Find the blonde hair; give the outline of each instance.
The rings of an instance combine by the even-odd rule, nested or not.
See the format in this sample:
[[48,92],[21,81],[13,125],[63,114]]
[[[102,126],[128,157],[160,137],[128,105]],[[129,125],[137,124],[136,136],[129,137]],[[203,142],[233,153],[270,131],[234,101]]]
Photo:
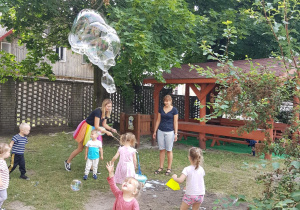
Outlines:
[[127,142],[130,141],[130,144],[132,147],[135,146],[136,142],[136,138],[134,134],[130,132],[126,133],[122,135],[121,134],[120,141],[121,145],[123,145]]
[[9,145],[5,143],[0,143],[0,155],[10,150],[11,149]]
[[135,185],[135,192],[137,192],[133,195],[136,195],[133,197],[138,198],[140,195],[141,189],[142,189],[144,185],[142,185],[144,184],[138,181],[138,180],[133,177],[128,177],[126,178],[125,178],[124,182],[126,182],[130,180],[134,180],[136,184]]
[[93,133],[97,133],[99,135],[97,130],[95,129],[91,131],[91,135]]
[[193,147],[189,149],[189,156],[191,159],[194,165],[195,165],[195,169],[197,170],[200,165],[202,165],[204,160],[203,156],[202,151],[201,149],[196,147]]
[[101,109],[102,111],[102,115],[101,117],[102,119],[106,117],[109,118],[110,118],[111,112],[112,111],[106,111],[105,109],[106,105],[111,104],[112,104],[112,103],[111,99],[104,99],[102,103]]
[[19,130],[21,130],[25,128],[25,127],[29,127],[30,129],[30,125],[27,123],[21,123],[19,126]]

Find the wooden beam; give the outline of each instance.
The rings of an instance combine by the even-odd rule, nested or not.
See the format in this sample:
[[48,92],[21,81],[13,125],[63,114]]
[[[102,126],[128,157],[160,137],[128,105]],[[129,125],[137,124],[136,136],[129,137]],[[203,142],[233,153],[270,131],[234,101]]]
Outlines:
[[[153,97],[154,103],[154,119],[153,128],[155,125],[156,121],[159,108],[159,94],[164,85],[165,84],[155,84],[154,89]],[[155,146],[156,142],[156,140],[155,142],[153,138],[152,141],[152,146]]]
[[251,139],[260,141],[264,141],[265,139],[265,135],[263,131],[264,130],[258,130],[250,132],[252,133],[248,133],[244,132],[240,137],[237,133],[237,127],[222,126],[205,124],[206,125],[201,125],[198,123],[187,122],[179,121],[178,124],[178,129],[182,131],[189,131],[193,132],[204,133],[222,136],[234,137],[238,138]]
[[210,78],[187,78],[185,79],[165,79],[165,83],[160,82],[155,79],[145,79],[143,80],[143,84],[165,84],[163,85],[170,84],[199,84],[204,83],[206,84],[211,83],[215,83],[216,81],[216,79]]
[[202,91],[202,85],[201,88],[201,92],[200,97],[201,95],[200,101],[204,99],[205,97],[206,99],[207,94],[211,92],[214,88],[216,84],[207,84],[209,85],[205,86],[205,89],[204,87]]
[[196,87],[194,84],[190,84],[190,86],[193,91],[196,95],[199,101],[200,101],[201,96],[200,92]]
[[190,103],[189,97],[190,93],[189,95],[189,89],[190,85],[188,84],[186,84],[185,91],[185,113],[184,117],[185,121],[189,121],[189,115],[190,111],[189,109],[190,105],[189,107]]

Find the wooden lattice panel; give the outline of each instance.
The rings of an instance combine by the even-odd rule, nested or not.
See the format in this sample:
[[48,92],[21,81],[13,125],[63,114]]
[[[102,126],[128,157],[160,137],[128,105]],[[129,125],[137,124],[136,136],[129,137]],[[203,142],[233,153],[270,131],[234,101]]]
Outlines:
[[17,82],[16,95],[17,110],[16,108],[17,125],[23,122],[30,123],[31,127],[44,126],[57,126],[68,125],[69,115],[69,107],[71,95],[71,85],[67,83],[59,82],[48,82],[44,81],[30,82]]
[[116,92],[112,94],[110,94],[110,98],[112,101],[113,105],[112,110],[111,117],[108,122],[110,123],[119,122],[120,122],[120,114],[123,110],[124,105],[123,102],[123,98],[120,92]]
[[82,119],[84,119],[88,117],[89,115],[93,110],[93,102],[94,92],[93,85],[89,84],[84,84],[83,89],[83,114]]

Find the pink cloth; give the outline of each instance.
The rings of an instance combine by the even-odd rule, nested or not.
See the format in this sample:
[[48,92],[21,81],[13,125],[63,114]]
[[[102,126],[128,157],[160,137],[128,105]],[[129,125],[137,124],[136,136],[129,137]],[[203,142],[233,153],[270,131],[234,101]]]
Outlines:
[[116,198],[115,202],[114,203],[113,210],[139,210],[139,206],[138,202],[135,198],[128,202],[123,199],[123,193],[116,185],[114,179],[114,177],[110,178],[108,177],[107,179],[110,186],[111,190]]
[[115,179],[116,183],[121,184],[124,182],[125,178],[130,177],[135,177],[135,169],[133,160],[134,158],[134,154],[136,153],[136,149],[135,149],[131,147],[127,147],[123,146],[118,149],[118,151],[120,155],[120,158],[117,167],[116,166]]

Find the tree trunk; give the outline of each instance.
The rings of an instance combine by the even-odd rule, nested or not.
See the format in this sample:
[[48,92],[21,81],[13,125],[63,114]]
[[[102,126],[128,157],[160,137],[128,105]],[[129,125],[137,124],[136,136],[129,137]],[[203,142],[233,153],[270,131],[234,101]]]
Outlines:
[[101,78],[103,74],[103,72],[98,66],[94,66],[94,99],[93,108],[101,107],[103,99],[109,98],[109,95],[106,90],[102,85],[101,82]]

